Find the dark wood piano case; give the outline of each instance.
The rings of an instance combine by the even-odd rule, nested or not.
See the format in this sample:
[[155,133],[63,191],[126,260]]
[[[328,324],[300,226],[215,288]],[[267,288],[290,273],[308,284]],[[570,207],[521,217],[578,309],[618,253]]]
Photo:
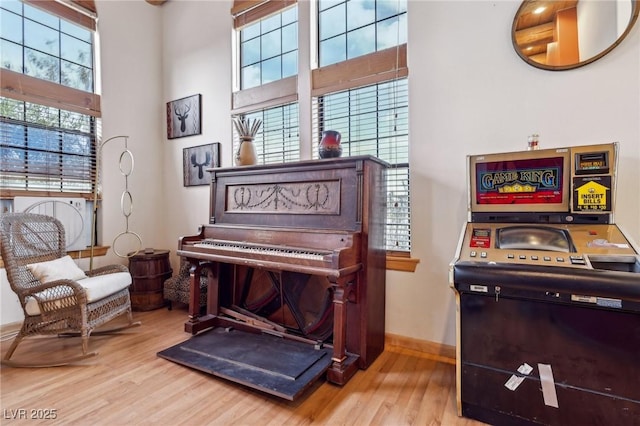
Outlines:
[[[204,268],[210,269],[207,313],[201,316],[197,303],[199,288],[193,281],[189,319],[184,329],[193,334],[204,332],[213,336],[220,332],[204,331],[213,327],[258,334],[276,334],[298,344],[315,347],[327,355],[302,357],[311,360],[307,374],[299,374],[309,383],[299,383],[292,392],[261,386],[241,378],[236,380],[206,367],[199,368],[190,350],[186,361],[179,361],[181,350],[171,348],[158,355],[292,400],[326,370],[327,380],[337,384],[345,384],[358,368],[366,369],[384,349],[385,310],[385,258],[384,235],[387,164],[370,155],[272,165],[211,169],[211,198],[209,224],[203,225],[198,235],[181,237],[177,253],[193,264],[193,278]],[[329,318],[329,338],[324,339],[327,329],[319,323],[327,318],[316,318],[319,325],[312,324],[307,328],[314,331],[307,336],[306,313],[294,302],[303,298],[306,307],[318,303],[320,313]],[[259,297],[247,303],[248,286],[257,283],[264,287]],[[326,364],[318,375],[318,363]],[[251,363],[259,364],[257,356]],[[323,286],[330,292],[328,298]]]

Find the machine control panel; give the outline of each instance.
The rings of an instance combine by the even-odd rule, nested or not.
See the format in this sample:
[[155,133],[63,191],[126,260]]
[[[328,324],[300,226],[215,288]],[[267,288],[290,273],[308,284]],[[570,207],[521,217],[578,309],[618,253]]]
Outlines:
[[[506,261],[515,262],[516,260],[523,261],[529,260],[534,262],[538,261],[543,264],[546,263],[563,263],[567,262],[573,265],[585,265],[587,264],[584,256],[580,255],[562,256],[542,256],[535,254],[528,255],[526,254],[516,254],[512,252],[507,252],[505,259]],[[472,259],[487,259],[488,255],[488,251],[482,251],[478,252],[472,249],[469,253],[469,257]]]
[[522,225],[510,223],[468,223],[464,232],[459,260],[487,262],[591,268],[590,257],[636,255],[635,251],[617,226],[608,224],[581,225],[545,224],[528,224]]

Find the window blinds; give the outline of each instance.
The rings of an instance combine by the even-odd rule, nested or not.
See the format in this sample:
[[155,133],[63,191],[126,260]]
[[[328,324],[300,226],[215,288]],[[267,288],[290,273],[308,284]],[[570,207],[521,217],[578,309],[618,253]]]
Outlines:
[[[299,111],[297,102],[270,108],[245,114],[244,117],[252,121],[256,119],[262,120],[262,125],[257,134],[253,142],[255,146],[259,164],[280,163],[300,160],[299,121]],[[234,128],[233,138],[234,152],[237,152],[239,144],[239,136]]]
[[80,193],[89,195],[92,191],[95,178],[95,139],[97,120],[90,116],[6,98],[0,98],[0,107],[3,112],[0,122],[0,186],[5,194],[11,196],[25,190],[43,195],[66,193]]
[[269,16],[297,3],[297,0],[235,0],[231,10],[231,14],[234,20],[234,29],[240,29],[244,26]]
[[[342,156],[373,155],[389,163],[390,167],[387,173],[387,213],[386,240],[387,250],[400,251],[410,251],[410,217],[409,172],[408,103],[408,86],[407,79],[400,79],[327,94],[312,98],[313,108],[313,142],[316,147],[324,130],[338,130],[341,134]],[[318,159],[318,151],[314,148],[313,156]]]
[[[100,97],[93,92],[93,36],[97,15],[93,0],[79,0],[67,3],[50,0],[26,0],[1,4],[3,15],[13,23],[2,35],[3,46],[41,58],[40,62],[30,62],[25,65],[20,59],[22,55],[8,57],[10,66],[0,68],[0,78],[3,82],[0,92],[0,185],[4,195],[9,197],[29,191],[30,195],[58,195],[62,193],[91,194],[96,172],[96,139],[99,135]],[[37,39],[42,30],[51,35],[61,44],[51,51],[43,51]],[[60,76],[53,78],[48,70],[55,70]],[[75,52],[77,56],[70,57],[69,52]]]

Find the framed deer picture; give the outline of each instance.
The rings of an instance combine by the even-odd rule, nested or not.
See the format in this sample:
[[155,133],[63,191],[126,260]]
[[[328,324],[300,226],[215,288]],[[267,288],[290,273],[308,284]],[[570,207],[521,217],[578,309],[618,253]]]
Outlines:
[[220,143],[214,143],[186,148],[183,149],[183,167],[184,187],[190,186],[209,185],[211,180],[210,173],[206,171],[207,169],[220,166]]
[[168,139],[173,139],[188,136],[201,134],[201,95],[199,94],[172,101],[166,103],[167,129],[167,135]]

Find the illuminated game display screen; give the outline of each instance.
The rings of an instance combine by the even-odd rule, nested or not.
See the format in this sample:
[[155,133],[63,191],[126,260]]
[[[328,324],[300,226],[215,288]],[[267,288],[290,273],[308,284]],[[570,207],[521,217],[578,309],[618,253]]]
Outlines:
[[562,203],[563,187],[563,157],[547,158],[482,163],[476,164],[476,204],[504,204],[508,205],[517,204]]
[[470,157],[469,171],[471,180],[470,203],[473,212],[569,212],[570,174],[569,151],[541,150]]

